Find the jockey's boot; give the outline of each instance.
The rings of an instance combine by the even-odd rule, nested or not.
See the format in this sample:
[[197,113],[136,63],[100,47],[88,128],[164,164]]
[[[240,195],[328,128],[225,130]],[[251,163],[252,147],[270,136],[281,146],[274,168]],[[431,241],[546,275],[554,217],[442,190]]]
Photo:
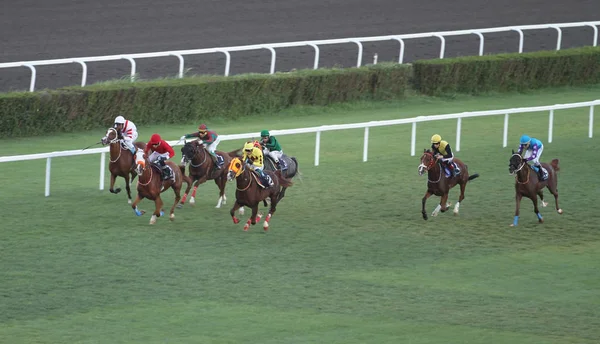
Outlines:
[[546,180],[544,170],[541,166],[535,166],[537,167],[537,171],[538,177],[540,181],[544,181]]
[[162,167],[162,180],[169,180],[174,181],[174,175],[172,169],[168,166],[166,165]]
[[212,159],[216,169],[221,169],[222,165],[220,162],[220,160],[215,153],[210,153]]
[[454,176],[459,176],[461,172],[461,171],[457,164],[456,163],[452,163],[453,168],[454,172]]
[[274,184],[274,183],[270,175],[266,173],[264,174],[267,181],[269,187],[273,186]]
[[286,161],[283,159],[279,159],[278,162],[278,164],[281,170],[284,171],[288,169],[288,167]]

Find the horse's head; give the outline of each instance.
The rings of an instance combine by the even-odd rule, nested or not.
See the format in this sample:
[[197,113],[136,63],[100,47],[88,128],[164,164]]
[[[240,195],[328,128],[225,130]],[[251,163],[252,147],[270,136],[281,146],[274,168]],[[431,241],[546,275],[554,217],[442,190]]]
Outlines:
[[522,157],[519,153],[515,153],[513,149],[511,158],[509,160],[509,172],[510,174],[514,174],[521,170],[525,164],[526,163]]
[[435,165],[436,161],[436,160],[433,154],[430,150],[424,150],[424,152],[420,159],[420,163],[418,167],[418,172],[420,176],[421,176]]
[[112,127],[109,127],[105,135],[101,140],[101,144],[105,145],[113,143],[118,142],[119,139],[123,139],[120,131]]
[[231,161],[228,167],[227,180],[231,181],[238,177],[239,175],[243,173],[244,169],[244,165],[241,160],[240,158],[236,157],[231,160]]
[[186,162],[187,161],[192,161],[195,155],[199,152],[200,146],[198,142],[196,141],[189,141],[191,142],[186,142],[182,148],[181,149],[182,154]]
[[143,172],[147,165],[149,164],[146,156],[143,150],[138,148],[135,154],[135,163],[136,165],[135,170],[138,175],[142,175]]

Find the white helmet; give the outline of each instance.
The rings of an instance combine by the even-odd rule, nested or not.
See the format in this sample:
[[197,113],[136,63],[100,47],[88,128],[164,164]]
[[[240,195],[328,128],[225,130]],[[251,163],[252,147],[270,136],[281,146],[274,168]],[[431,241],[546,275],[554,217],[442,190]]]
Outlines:
[[122,116],[117,116],[114,121],[115,124],[125,124],[125,118]]

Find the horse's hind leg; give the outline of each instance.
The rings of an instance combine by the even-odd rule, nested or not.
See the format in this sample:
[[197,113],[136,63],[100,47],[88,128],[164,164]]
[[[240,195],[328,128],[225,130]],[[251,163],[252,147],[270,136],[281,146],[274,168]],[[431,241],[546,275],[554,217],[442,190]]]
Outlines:
[[219,177],[215,179],[215,183],[218,187],[219,189],[219,195],[218,204],[217,202],[216,208],[220,208],[222,204],[226,204],[225,188],[226,184],[226,179],[222,177]]
[[563,214],[563,210],[559,207],[558,198],[558,193],[556,185],[552,185],[552,188],[549,183],[548,188],[553,195],[555,199],[555,203],[556,209],[559,214]]
[[175,196],[175,200],[173,205],[170,211],[170,220],[173,221],[175,217],[174,212],[175,209],[179,202],[181,198],[181,190],[182,184],[177,184],[179,185],[173,185],[172,188],[174,192]]
[[537,193],[537,194],[540,198],[542,207],[546,207],[548,204],[548,203],[544,201],[543,191],[541,188]]
[[236,199],[236,201],[234,204],[234,205],[230,211],[230,214],[235,225],[239,223],[239,219],[235,216],[235,211],[236,211],[240,208],[244,209],[243,208],[242,206]]
[[260,221],[261,216],[257,216],[258,212],[258,204],[256,204],[251,207],[252,211],[251,217],[247,220],[247,222],[244,226],[244,231],[248,231],[249,228],[251,224],[254,225],[259,221]]
[[132,205],[132,208],[137,216],[140,216],[144,214],[145,212],[144,210],[140,210],[136,207],[143,198],[138,194],[135,200]]
[[155,224],[158,217],[162,216],[164,214],[162,210],[163,202],[159,194],[156,198],[155,201],[155,210],[150,220],[149,224]]
[[269,227],[269,222],[274,213],[275,213],[277,204],[282,197],[281,195],[272,195],[271,199],[275,199],[276,200],[271,202],[271,203],[269,212],[266,217],[264,221],[263,226],[264,231],[267,231]]
[[109,192],[116,194],[120,192],[121,190],[122,189],[118,188],[115,190],[114,191],[114,187],[116,179],[116,175],[111,173],[110,184]]
[[453,215],[458,215],[459,213],[459,211],[460,203],[464,200],[465,196],[464,197],[466,186],[466,182],[465,182],[461,184],[460,185],[460,195],[458,200],[454,207],[453,213],[455,214]]
[[187,199],[188,194],[192,187],[192,183],[193,184],[195,180],[190,176],[189,177],[184,175],[183,178],[185,178],[187,186],[183,196],[182,196],[180,205],[183,206],[185,203]]
[[125,174],[125,177],[124,177],[126,185],[126,189],[128,197],[128,204],[132,204],[131,190],[130,185],[130,178],[129,174]]
[[538,218],[539,223],[543,223],[543,218],[540,212],[539,211],[538,204],[537,195],[533,195],[532,200],[532,201],[534,205],[534,211],[536,214],[536,215]]
[[194,185],[191,198],[190,199],[189,203],[193,205],[194,203],[195,205],[195,199],[197,190],[200,184],[206,181],[206,179],[207,178],[203,177],[199,179],[198,179]]

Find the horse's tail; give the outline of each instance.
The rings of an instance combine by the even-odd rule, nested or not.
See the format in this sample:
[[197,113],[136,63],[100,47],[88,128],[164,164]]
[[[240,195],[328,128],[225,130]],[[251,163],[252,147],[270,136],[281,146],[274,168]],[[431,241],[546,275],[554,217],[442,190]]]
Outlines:
[[479,177],[479,175],[480,174],[476,173],[472,175],[471,174],[468,178],[468,181],[472,180]]
[[290,157],[291,160],[293,160],[296,166],[296,174],[300,180],[301,182],[302,180],[302,174],[300,170],[299,169],[299,165],[297,159],[294,157]]
[[242,148],[237,149],[233,151],[227,152],[228,155],[233,158],[237,157],[240,158],[242,157],[241,151],[243,150],[243,146]]
[[559,159],[552,159],[551,164],[551,165],[556,172],[560,171],[559,163]]
[[280,186],[286,187],[291,187],[293,184],[294,183],[290,180],[283,177],[280,170],[276,170],[275,174],[279,181]]

